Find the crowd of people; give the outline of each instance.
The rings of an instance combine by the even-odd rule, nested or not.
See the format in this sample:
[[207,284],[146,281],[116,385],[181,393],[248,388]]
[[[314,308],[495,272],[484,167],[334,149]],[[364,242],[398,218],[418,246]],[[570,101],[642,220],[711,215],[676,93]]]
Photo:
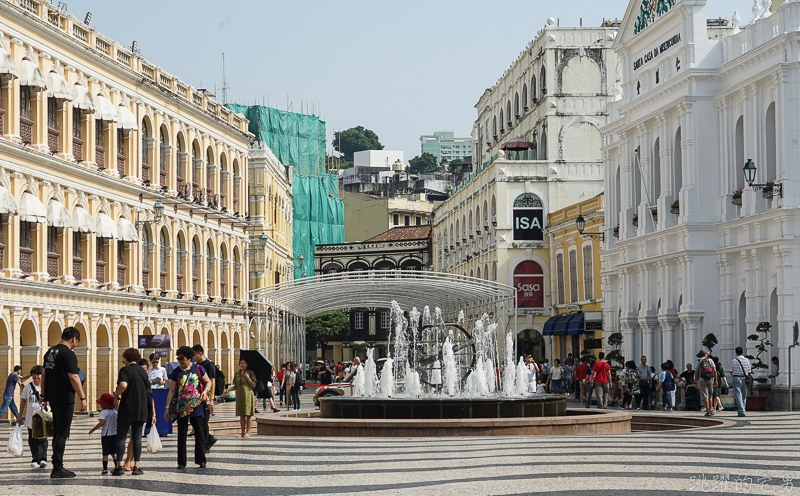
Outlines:
[[[127,472],[136,475],[144,474],[141,465],[142,439],[147,429],[156,429],[157,414],[152,392],[154,388],[168,388],[164,420],[177,423],[177,468],[185,470],[187,463],[187,441],[191,423],[194,439],[194,464],[206,469],[208,453],[217,440],[209,431],[209,420],[213,413],[215,392],[235,391],[236,413],[241,418],[241,432],[238,437],[249,437],[256,401],[254,392],[257,386],[256,376],[249,370],[247,360],[241,359],[232,387],[217,389],[217,376],[224,380],[219,369],[206,355],[201,344],[193,347],[182,346],[176,350],[177,366],[169,372],[160,365],[160,358],[150,354],[149,361],[141,357],[139,350],[132,348],[124,350],[114,392],[103,393],[97,400],[100,410],[97,423],[89,430],[89,434],[99,431],[102,451],[102,475],[109,474],[109,457],[113,463],[112,476],[120,476]],[[51,446],[52,478],[73,478],[76,474],[64,467],[64,453],[71,430],[76,401],[80,401],[80,412],[88,409],[77,358],[73,350],[81,342],[81,332],[73,326],[63,329],[60,342],[45,353],[42,365],[36,365],[23,377],[21,367],[17,365],[7,379],[0,416],[9,408],[19,425],[27,427],[32,468],[47,469],[47,451]],[[50,412],[52,416],[52,439],[33,437],[34,414],[40,411]],[[20,406],[18,410],[14,400],[15,389],[31,378],[20,394]]]
[[[573,394],[588,408],[592,406],[593,394],[598,408],[606,408],[610,404],[617,404],[623,409],[657,410],[661,401],[661,410],[670,411],[676,409],[676,390],[679,383],[684,386],[685,410],[704,411],[706,416],[711,416],[723,409],[721,397],[733,390],[738,416],[746,416],[745,407],[747,392],[746,377],[752,373],[750,362],[743,355],[743,349],[738,347],[726,373],[719,357],[710,356],[706,350],[699,350],[695,363],[687,363],[683,372],[679,373],[672,360],[667,360],[656,367],[649,364],[646,356],[642,356],[638,364],[632,360],[627,361],[615,377],[602,351],[596,356],[584,356],[576,361],[570,352],[563,360],[554,358],[552,366],[546,358],[537,364],[530,356],[525,358],[530,372],[538,375],[536,392],[541,392]],[[777,357],[773,361],[777,374]]]

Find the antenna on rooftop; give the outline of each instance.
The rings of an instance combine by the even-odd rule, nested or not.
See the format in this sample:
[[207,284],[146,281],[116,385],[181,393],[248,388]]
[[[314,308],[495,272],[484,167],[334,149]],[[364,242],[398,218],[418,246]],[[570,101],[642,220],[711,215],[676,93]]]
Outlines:
[[225,55],[226,54],[222,53],[222,89],[221,87],[222,93],[222,104],[228,104],[227,98],[228,92],[229,87],[227,83],[225,68]]

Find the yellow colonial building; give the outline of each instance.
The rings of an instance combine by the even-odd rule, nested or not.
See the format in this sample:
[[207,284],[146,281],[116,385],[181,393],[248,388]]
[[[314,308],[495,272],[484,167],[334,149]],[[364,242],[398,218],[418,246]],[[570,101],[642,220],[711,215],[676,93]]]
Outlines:
[[549,239],[550,257],[550,284],[553,295],[552,301],[553,315],[546,323],[543,332],[545,339],[550,341],[553,357],[563,359],[569,353],[578,358],[584,349],[593,354],[601,351],[602,311],[602,294],[600,253],[601,245],[601,234],[604,230],[604,198],[602,194],[590,199],[553,212],[548,215],[548,226],[546,230]]
[[[17,363],[27,372],[58,339],[64,326],[76,326],[83,334],[77,351],[90,406],[101,393],[112,391],[120,363],[118,356],[142,335],[169,334],[174,347],[200,343],[229,376],[239,348],[248,346],[247,275],[248,146],[252,139],[247,120],[223,107],[206,90],[196,89],[141,57],[134,46],[125,48],[74,17],[40,0],[0,0],[0,250],[0,376],[5,377]],[[291,200],[282,195],[282,208]]]
[[[250,220],[255,224],[250,231],[250,290],[260,289],[293,279],[294,266],[292,245],[293,231],[292,193],[293,175],[292,166],[282,164],[269,147],[256,141],[249,150],[248,170],[250,193]],[[262,351],[273,364],[279,364],[292,358],[298,361],[303,352],[304,336],[300,331],[299,321],[292,320],[271,308],[251,308],[250,347]]]

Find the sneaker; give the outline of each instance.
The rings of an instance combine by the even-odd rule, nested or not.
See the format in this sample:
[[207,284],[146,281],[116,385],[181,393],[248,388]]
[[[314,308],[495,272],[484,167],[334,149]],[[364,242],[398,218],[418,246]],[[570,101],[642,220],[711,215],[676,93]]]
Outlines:
[[139,467],[134,467],[132,471],[132,475],[136,476],[139,475],[143,475],[143,470]]
[[107,469],[103,469],[101,473],[101,475],[108,475],[108,471]]
[[119,466],[114,469],[111,475],[114,476],[120,476],[124,475],[125,471],[123,467],[121,466]]
[[54,469],[51,473],[51,478],[73,478],[77,475],[73,472],[62,468],[59,469]]
[[738,413],[738,416],[741,417],[746,417],[746,414],[744,413]]
[[47,461],[43,460],[39,462],[39,468],[44,469],[48,466]]
[[31,462],[30,467],[34,469],[39,468],[39,463],[34,461],[35,462]]

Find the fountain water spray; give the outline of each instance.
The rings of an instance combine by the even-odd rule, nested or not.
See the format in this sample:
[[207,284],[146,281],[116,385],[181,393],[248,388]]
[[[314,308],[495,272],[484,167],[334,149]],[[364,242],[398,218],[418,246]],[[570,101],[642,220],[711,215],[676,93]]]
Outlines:
[[527,386],[528,370],[525,365],[524,358],[520,357],[519,361],[516,368],[516,374],[515,395],[525,395],[527,391]]
[[356,370],[356,373],[353,379],[353,396],[365,396],[365,374],[363,365],[359,364]]
[[380,380],[380,397],[385,398],[394,396],[395,388],[395,383],[393,371],[393,361],[391,358],[387,358],[383,367]]
[[371,348],[367,350],[367,356],[366,365],[364,369],[364,397],[372,397],[375,393],[375,389],[377,381],[377,370],[373,355],[374,349]]
[[513,361],[513,336],[512,332],[509,332],[506,338],[506,357],[504,373],[503,389],[504,395],[511,396],[516,393],[515,386],[515,377],[516,379],[515,365]]
[[443,374],[444,390],[445,394],[452,396],[456,395],[458,391],[458,382],[455,358],[453,351],[453,344],[448,336],[443,346]]

